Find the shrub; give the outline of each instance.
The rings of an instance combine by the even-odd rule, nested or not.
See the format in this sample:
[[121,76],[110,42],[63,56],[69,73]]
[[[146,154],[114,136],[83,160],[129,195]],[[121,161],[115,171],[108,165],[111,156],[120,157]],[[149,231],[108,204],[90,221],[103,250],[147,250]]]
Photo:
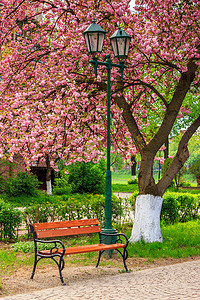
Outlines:
[[[57,220],[63,221],[64,220],[70,220],[86,218],[98,218],[99,221],[103,226],[104,222],[105,198],[103,195],[81,194],[73,194],[75,195],[59,197],[50,203],[33,205],[29,207],[25,208],[23,215],[25,220],[26,224],[38,222],[51,222]],[[113,222],[116,223],[121,220],[122,216],[122,210],[121,201],[117,197],[113,196],[112,199],[112,208]]]
[[30,223],[41,223],[50,221],[54,221],[54,214],[52,213],[52,209],[53,205],[48,203],[49,204],[39,204],[33,205],[29,207],[26,207],[23,213],[23,215],[25,218],[27,225]]
[[134,179],[129,179],[127,182],[127,184],[138,184],[138,180],[136,179],[132,180]]
[[138,193],[138,191],[134,191],[132,195],[128,198],[129,200],[130,205],[133,211],[135,210],[135,204]]
[[[12,250],[15,252],[21,251],[25,253],[32,252],[36,251],[35,250],[34,247],[34,243],[31,241],[20,241],[16,243],[15,243],[12,245],[11,246]],[[38,243],[38,250],[47,250],[49,249],[49,245],[47,244],[42,243]]]
[[53,194],[56,195],[61,195],[70,194],[72,190],[71,185],[69,183],[69,175],[64,173],[64,171],[60,171],[56,178],[55,179],[53,189]]
[[176,193],[169,193],[169,194],[163,197],[163,202],[161,212],[161,219],[163,222],[168,224],[169,223],[173,224],[173,223],[177,222],[179,215],[178,209],[179,205],[179,204],[176,198]]
[[19,172],[16,177],[9,178],[6,182],[5,186],[5,190],[6,194],[10,197],[23,195],[23,194],[32,196],[37,194],[37,188],[38,188],[40,184],[36,176],[32,174],[29,174],[25,172]]
[[21,213],[19,210],[13,208],[8,204],[1,200],[0,201],[0,237],[4,239],[7,238],[13,238],[17,236],[16,231],[16,230],[21,223],[22,222]]
[[[200,219],[200,213],[199,215],[200,207],[200,195],[198,194],[194,194],[183,192],[166,192],[163,197],[163,201],[161,213],[161,221],[165,224],[173,224],[179,222],[187,222],[196,219]],[[135,210],[135,203],[138,193],[139,192],[135,191],[128,200],[130,204],[130,206],[133,211]]]
[[56,209],[58,206],[51,203],[48,203],[44,204],[39,204],[33,205],[24,209],[23,216],[25,222],[28,229],[28,235],[30,232],[29,224],[36,223],[50,222],[54,222],[57,218],[56,214],[55,213]]
[[72,188],[72,193],[86,193],[99,194],[103,194],[105,191],[105,164],[104,160],[99,161],[101,162],[94,164],[96,163],[90,162],[86,163],[82,162],[78,162],[73,164],[68,167],[69,175],[68,181]]
[[[182,183],[181,183],[183,175],[186,173],[186,168],[184,165],[178,173],[177,173],[175,177],[172,181],[170,185],[170,187],[176,187],[178,189],[181,185],[182,187]],[[164,163],[162,167],[162,170],[161,174],[163,175],[167,170],[171,164],[173,160],[173,158],[167,158]]]
[[192,187],[192,183],[188,181],[186,181],[182,179],[181,178],[179,186],[182,187]]
[[199,195],[195,195],[188,193],[176,193],[178,192],[171,193],[169,192],[164,195],[163,199],[163,203],[161,213],[161,220],[165,223],[185,222],[195,219],[199,219],[200,217],[199,213],[200,205]]
[[199,186],[200,178],[200,157],[196,162],[195,160],[195,164],[194,162],[189,169],[190,173],[194,175],[196,178]]
[[0,193],[3,193],[5,189],[5,181],[3,177],[1,175],[0,178]]

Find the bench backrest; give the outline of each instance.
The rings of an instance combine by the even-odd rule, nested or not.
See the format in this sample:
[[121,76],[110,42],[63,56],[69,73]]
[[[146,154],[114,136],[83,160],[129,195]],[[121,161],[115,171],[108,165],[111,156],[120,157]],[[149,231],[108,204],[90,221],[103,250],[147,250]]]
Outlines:
[[86,219],[82,220],[64,221],[58,222],[36,223],[32,224],[36,237],[37,238],[41,238],[56,237],[74,235],[85,234],[96,233],[101,231],[99,224],[99,221],[96,219]]

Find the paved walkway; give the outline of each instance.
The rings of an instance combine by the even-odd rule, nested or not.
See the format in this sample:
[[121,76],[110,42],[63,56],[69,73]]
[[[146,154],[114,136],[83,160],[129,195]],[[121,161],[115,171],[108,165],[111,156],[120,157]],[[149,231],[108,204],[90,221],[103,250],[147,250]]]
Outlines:
[[160,299],[164,300],[169,299],[189,299],[200,299],[200,260],[187,262],[151,269],[128,273],[123,273],[118,275],[102,277],[99,279],[94,278],[64,286],[61,285],[54,288],[32,292],[28,294],[20,294],[13,296],[9,296],[1,298],[7,300],[30,300],[34,299],[45,300],[69,300],[88,299],[97,300],[118,300],[122,299],[131,300],[138,299],[136,300],[149,299]]

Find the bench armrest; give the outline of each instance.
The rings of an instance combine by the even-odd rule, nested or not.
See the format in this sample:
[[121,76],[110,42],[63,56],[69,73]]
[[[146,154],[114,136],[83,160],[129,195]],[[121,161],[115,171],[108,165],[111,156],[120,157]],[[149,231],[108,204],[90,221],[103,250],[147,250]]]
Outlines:
[[114,243],[123,243],[124,240],[125,242],[125,248],[127,248],[129,241],[126,235],[122,233],[114,233],[112,234],[100,232],[99,235],[100,244],[102,241],[102,236],[105,236],[116,237],[116,239]]
[[[34,239],[35,243],[35,250],[37,253],[37,243],[53,244],[52,243],[55,245],[50,249],[50,254],[53,255],[57,254],[59,249],[59,254],[60,256],[64,256],[65,251],[65,247],[62,241],[58,240],[44,240]],[[60,244],[62,248],[62,249],[60,247],[59,248],[57,244]],[[61,251],[62,250],[62,253],[60,253],[60,249]]]

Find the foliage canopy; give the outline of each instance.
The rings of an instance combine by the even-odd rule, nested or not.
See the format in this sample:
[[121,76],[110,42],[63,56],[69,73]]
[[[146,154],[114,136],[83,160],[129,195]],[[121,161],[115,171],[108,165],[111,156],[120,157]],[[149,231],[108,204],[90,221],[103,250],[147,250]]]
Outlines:
[[[139,190],[141,194],[163,195],[167,187],[188,158],[187,143],[200,124],[198,91],[199,83],[199,27],[199,1],[147,0],[136,1],[134,12],[130,11],[129,0],[84,1],[40,0],[3,0],[1,8],[1,34],[0,38],[2,54],[0,73],[2,79],[0,83],[1,101],[0,113],[1,141],[0,156],[8,156],[11,160],[15,153],[22,153],[28,166],[40,160],[50,159],[51,166],[55,168],[59,159],[65,159],[69,164],[75,161],[96,161],[103,155],[106,139],[106,107],[105,103],[106,89],[106,69],[99,67],[97,79],[94,78],[82,33],[94,18],[111,36],[119,22],[132,38],[132,43],[123,82],[121,82],[118,69],[112,68],[112,144],[126,159],[139,152],[141,156],[141,163],[139,175]],[[176,129],[184,126],[185,131],[180,141],[176,155],[172,163],[157,185],[152,175],[153,162],[159,149],[164,145],[171,132]],[[109,36],[107,35],[103,52],[99,58],[105,60],[106,55],[110,50]]]

